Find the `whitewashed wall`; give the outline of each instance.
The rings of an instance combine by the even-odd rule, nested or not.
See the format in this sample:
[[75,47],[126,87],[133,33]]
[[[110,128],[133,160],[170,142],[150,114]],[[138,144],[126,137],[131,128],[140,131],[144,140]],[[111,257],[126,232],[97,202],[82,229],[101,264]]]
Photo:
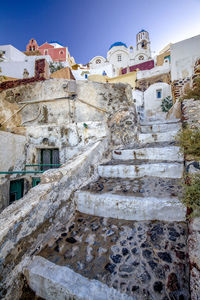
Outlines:
[[[166,115],[166,113],[162,112],[161,106],[162,100],[163,99],[168,96],[171,96],[171,86],[166,83],[161,83],[156,83],[150,86],[144,93],[144,104],[145,114],[147,118],[158,119],[165,119]],[[162,95],[161,98],[157,98],[157,94],[156,92],[157,90],[161,90]]]
[[185,78],[187,77],[191,77],[193,73],[193,69],[196,59],[200,57],[200,35],[196,36],[171,45],[171,73],[172,81]]

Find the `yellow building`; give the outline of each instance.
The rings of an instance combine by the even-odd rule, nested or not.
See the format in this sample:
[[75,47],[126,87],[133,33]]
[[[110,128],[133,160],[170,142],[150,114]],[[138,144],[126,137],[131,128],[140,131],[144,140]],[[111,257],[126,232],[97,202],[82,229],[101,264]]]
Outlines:
[[116,83],[121,83],[130,84],[133,90],[135,90],[136,82],[136,76],[137,72],[135,71],[131,72],[126,74],[111,78],[107,77],[108,76],[98,75],[96,74],[88,76],[88,80],[91,81],[101,82]]

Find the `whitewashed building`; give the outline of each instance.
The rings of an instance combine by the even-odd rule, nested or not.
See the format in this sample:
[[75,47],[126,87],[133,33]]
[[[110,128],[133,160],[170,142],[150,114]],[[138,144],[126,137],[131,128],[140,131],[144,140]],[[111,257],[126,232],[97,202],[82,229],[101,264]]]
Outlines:
[[24,78],[24,74],[25,72],[28,78],[35,76],[35,60],[45,58],[49,64],[52,60],[50,56],[49,55],[41,56],[28,56],[13,46],[11,45],[0,45],[0,50],[3,55],[4,58],[2,62],[0,62],[0,68],[1,72],[0,74],[9,77],[20,79]]
[[149,33],[143,29],[137,34],[136,39],[136,47],[130,46],[128,47],[125,43],[121,42],[117,42],[111,45],[107,53],[107,57],[105,58],[102,56],[96,56],[90,60],[89,65],[90,65],[90,69],[98,69],[103,67],[105,68],[108,64],[113,65],[114,71],[114,76],[116,76],[117,72],[120,68],[122,68],[141,63],[152,59],[150,45]]

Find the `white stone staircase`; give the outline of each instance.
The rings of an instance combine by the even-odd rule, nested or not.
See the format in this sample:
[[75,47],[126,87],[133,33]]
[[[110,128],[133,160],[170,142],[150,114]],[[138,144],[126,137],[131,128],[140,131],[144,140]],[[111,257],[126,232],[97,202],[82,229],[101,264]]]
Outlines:
[[[175,138],[181,127],[181,123],[177,122],[168,122],[162,123],[158,122],[141,124],[138,136],[138,143],[131,146],[127,149],[117,149],[112,152],[112,160],[109,162],[98,167],[98,172],[100,177],[99,181],[95,183],[97,187],[96,189],[90,187],[76,192],[75,197],[78,211],[92,215],[139,221],[144,220],[181,221],[185,221],[185,209],[179,201],[178,196],[180,188],[180,181],[183,176],[184,167],[183,163],[184,159],[180,153],[179,148],[176,144]],[[141,188],[136,191],[134,189],[138,184]],[[121,192],[119,185],[123,182],[123,186]],[[107,190],[105,190],[105,183],[107,179]],[[172,187],[177,192],[172,191]]]

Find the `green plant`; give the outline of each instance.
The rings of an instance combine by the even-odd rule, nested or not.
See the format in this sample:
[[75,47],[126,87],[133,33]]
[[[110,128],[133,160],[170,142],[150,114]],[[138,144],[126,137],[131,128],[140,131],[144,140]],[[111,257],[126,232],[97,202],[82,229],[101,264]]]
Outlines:
[[200,160],[200,131],[197,127],[196,129],[184,128],[177,136],[177,141],[178,141],[182,152],[191,159],[196,161]]
[[180,99],[181,101],[185,99],[190,99],[199,100],[200,98],[200,78],[196,78],[195,80],[194,78],[194,88],[188,88],[185,92],[185,93],[181,99]]
[[57,63],[55,63],[51,62],[49,65],[50,72],[53,73],[65,67],[63,65],[61,62]]
[[182,203],[188,208],[189,208],[191,212],[189,215],[189,217],[199,217],[200,215],[200,174],[197,174],[188,176],[187,177],[185,181],[186,182],[183,186],[183,195],[181,198]]
[[163,112],[168,112],[173,105],[173,101],[171,96],[167,96],[166,98],[162,99],[161,107]]

